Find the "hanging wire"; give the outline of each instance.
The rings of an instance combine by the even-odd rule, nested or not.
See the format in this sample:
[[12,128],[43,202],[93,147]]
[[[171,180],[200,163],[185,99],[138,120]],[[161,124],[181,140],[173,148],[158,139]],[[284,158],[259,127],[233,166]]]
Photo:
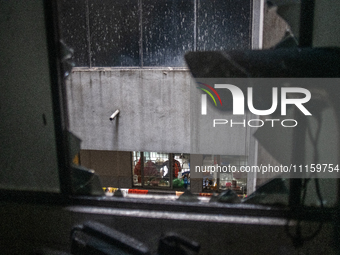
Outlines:
[[[320,232],[322,228],[323,222],[319,222],[317,229],[311,235],[307,236],[303,236],[301,226],[302,221],[303,220],[299,219],[296,224],[296,229],[293,235],[289,230],[289,225],[290,221],[289,219],[286,225],[285,224],[285,229],[289,237],[293,240],[293,244],[297,247],[301,247],[305,241],[311,240],[317,236]],[[322,120],[321,113],[319,112],[314,115],[316,118],[318,124],[315,136],[313,136],[310,122],[308,122],[307,129],[309,138],[312,144],[314,151],[313,158],[316,165],[319,161],[319,152],[317,147],[320,135]],[[302,195],[301,206],[305,208],[305,202],[307,191],[308,184],[312,178],[305,178],[302,185],[303,194]],[[314,179],[315,183],[316,191],[320,204],[320,208],[324,208],[322,196],[321,194],[319,180],[315,177]]]
[[[309,124],[308,128],[308,132],[310,139],[313,144],[314,150],[314,162],[317,163],[319,162],[319,153],[317,147],[318,142],[321,128],[322,118],[321,114],[316,114],[315,116],[317,120],[318,124],[318,128],[316,133],[315,138],[314,137],[313,139],[312,132]],[[315,181],[315,185],[316,191],[320,204],[321,208],[324,208],[323,201],[320,189],[319,179],[315,178],[314,181]]]

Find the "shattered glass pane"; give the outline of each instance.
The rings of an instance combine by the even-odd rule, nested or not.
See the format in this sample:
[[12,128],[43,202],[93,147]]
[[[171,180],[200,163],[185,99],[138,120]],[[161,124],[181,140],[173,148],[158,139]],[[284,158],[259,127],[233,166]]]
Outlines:
[[62,37],[67,45],[75,50],[73,59],[77,66],[162,66],[185,67],[184,54],[189,51],[200,51],[242,49],[250,49],[251,41],[251,1],[216,1],[172,0],[159,1],[149,0],[137,1],[139,0],[115,1],[106,0],[100,1],[91,0],[87,1],[64,1],[60,2],[61,16]]
[[197,23],[197,51],[226,50],[231,50],[250,49],[251,45],[251,33],[252,1],[234,1],[230,0],[224,1],[206,1],[198,0]]
[[194,51],[194,0],[169,0],[163,1],[143,0],[143,18],[143,33],[142,37],[143,41],[143,66],[176,66],[180,67],[185,66],[184,55],[187,51]]
[[138,0],[118,0],[114,1],[108,0],[103,0],[99,1],[93,0],[89,0],[89,26],[91,37],[91,61],[92,66],[140,66],[139,55],[139,23]]
[[89,54],[88,39],[88,30],[86,22],[86,1],[78,0],[71,1],[63,0],[59,2],[60,13],[60,22],[61,30],[60,28],[61,37],[67,46],[68,46],[74,50],[73,56],[71,60],[75,63],[76,66],[90,67],[89,58]]

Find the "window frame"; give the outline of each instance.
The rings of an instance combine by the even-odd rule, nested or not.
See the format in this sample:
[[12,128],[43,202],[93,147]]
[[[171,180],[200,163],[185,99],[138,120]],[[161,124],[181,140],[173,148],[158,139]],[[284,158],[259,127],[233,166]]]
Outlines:
[[[108,198],[85,196],[75,196],[72,188],[70,160],[70,149],[69,140],[66,134],[68,123],[66,112],[67,108],[65,97],[63,74],[64,68],[60,58],[61,52],[59,42],[58,15],[58,10],[56,1],[44,1],[46,26],[48,38],[47,38],[49,58],[49,64],[53,102],[53,110],[54,114],[58,163],[60,179],[60,193],[53,193],[34,191],[6,190],[0,189],[0,200],[3,202],[12,202],[26,204],[32,204],[58,206],[66,207],[72,205],[112,208],[149,210],[177,212],[198,212],[209,215],[232,215],[292,219],[297,219],[313,221],[317,221],[332,222],[335,214],[339,212],[339,208],[335,207],[329,208],[299,208],[295,211],[294,207],[283,208],[279,208],[272,206],[237,204],[202,204],[191,202],[186,203],[177,201],[140,201],[136,199],[117,198],[113,197]],[[291,192],[290,197],[295,196]],[[340,187],[340,179],[338,183]]]

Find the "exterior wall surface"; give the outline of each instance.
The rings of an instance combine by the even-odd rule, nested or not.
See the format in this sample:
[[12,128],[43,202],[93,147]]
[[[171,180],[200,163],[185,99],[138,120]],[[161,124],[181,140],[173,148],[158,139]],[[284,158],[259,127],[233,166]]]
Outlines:
[[[103,71],[74,71],[67,83],[67,96],[71,131],[82,139],[81,148],[89,150],[140,151],[177,152],[190,152],[190,123],[189,98],[189,86],[191,77],[188,71],[180,70],[162,70],[120,69],[103,69]],[[118,117],[110,121],[111,114],[117,109],[121,110]]]
[[[134,69],[100,68],[85,69],[76,68],[67,82],[67,96],[70,124],[70,130],[82,140],[81,148],[85,150],[138,151],[154,151],[168,153],[185,153],[227,155],[248,155],[253,148],[249,148],[250,128],[231,129],[227,133],[225,129],[215,130],[222,135],[215,134],[213,142],[206,134],[206,130],[201,129],[202,123],[191,117],[201,110],[200,100],[193,101],[191,96],[198,91],[192,84],[192,78],[188,70],[178,69]],[[111,115],[116,109],[120,110],[119,116],[110,122]],[[232,117],[231,113],[226,113],[226,117]],[[212,124],[212,116],[208,116]]]

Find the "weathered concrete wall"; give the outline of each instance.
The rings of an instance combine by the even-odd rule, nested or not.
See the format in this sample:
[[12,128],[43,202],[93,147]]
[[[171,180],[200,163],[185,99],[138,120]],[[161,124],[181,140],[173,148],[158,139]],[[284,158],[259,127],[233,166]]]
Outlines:
[[[183,70],[176,70],[106,69],[99,71],[88,70],[86,71],[74,71],[67,83],[67,96],[70,120],[70,130],[82,139],[82,149],[99,150],[134,151],[133,150],[167,152],[190,152],[190,127],[189,96],[190,72]],[[110,122],[109,118],[116,109],[120,110],[119,117]]]
[[[199,116],[201,105],[199,90],[192,85],[192,77],[188,70],[150,69],[117,69],[112,68],[86,69],[76,68],[67,82],[67,95],[70,124],[70,130],[82,139],[81,149],[86,150],[137,151],[151,151],[175,153],[213,154],[220,155],[246,155],[254,148],[249,148],[250,134],[249,128],[231,129],[226,132],[226,127],[206,130],[207,126],[199,121],[213,121],[214,115],[210,114],[203,120],[191,116]],[[109,118],[116,109],[120,110],[119,117],[110,122]],[[226,113],[226,117],[231,117],[232,113]],[[193,101],[193,95],[199,96]]]

